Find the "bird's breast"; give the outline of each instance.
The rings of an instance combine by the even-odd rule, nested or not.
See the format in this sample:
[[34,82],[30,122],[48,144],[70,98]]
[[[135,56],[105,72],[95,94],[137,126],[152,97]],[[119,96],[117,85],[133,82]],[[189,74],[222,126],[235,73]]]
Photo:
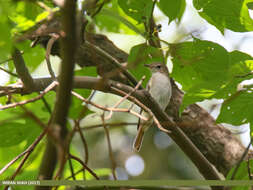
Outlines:
[[150,90],[149,91],[151,95],[157,102],[163,110],[166,108],[170,100],[171,96],[171,85],[169,77],[168,77],[163,74],[157,72],[153,74],[149,82],[149,86]]

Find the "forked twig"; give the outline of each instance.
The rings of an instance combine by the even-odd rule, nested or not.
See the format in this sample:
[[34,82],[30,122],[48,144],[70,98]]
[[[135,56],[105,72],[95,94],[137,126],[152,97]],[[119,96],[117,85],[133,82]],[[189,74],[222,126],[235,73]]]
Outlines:
[[0,106],[0,110],[2,110],[15,107],[18,106],[19,106],[29,103],[36,101],[40,99],[47,93],[57,86],[58,84],[59,83],[55,81],[53,82],[40,94],[36,97],[32,98],[28,100],[20,101],[22,102],[17,102],[9,104],[2,106]]
[[[140,86],[145,79],[145,76],[142,77],[142,78],[131,92],[126,95],[119,100],[112,108],[116,108],[124,101],[131,95],[132,95],[132,93],[136,91]],[[113,113],[112,109],[107,117],[105,117],[105,120],[107,120],[111,118]],[[130,111],[130,108],[129,109]]]

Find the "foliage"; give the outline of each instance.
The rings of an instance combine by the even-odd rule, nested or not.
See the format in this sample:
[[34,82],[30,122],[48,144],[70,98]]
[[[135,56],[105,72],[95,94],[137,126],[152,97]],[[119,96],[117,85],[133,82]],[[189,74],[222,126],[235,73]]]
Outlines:
[[[155,61],[165,61],[160,49],[168,51],[164,53],[170,56],[173,64],[173,69],[170,76],[181,85],[184,92],[184,98],[180,109],[180,113],[191,104],[212,99],[223,99],[223,104],[216,122],[237,125],[248,123],[252,126],[253,120],[252,110],[253,106],[253,97],[252,86],[248,85],[238,91],[238,87],[242,82],[253,78],[253,60],[252,56],[237,50],[231,51],[226,50],[222,45],[209,41],[193,38],[187,41],[171,43],[163,43],[163,49],[148,45],[150,40],[158,40],[156,33],[160,30],[156,28],[151,34],[150,29],[154,6],[157,6],[168,20],[168,26],[175,22],[179,24],[183,17],[186,7],[186,0],[162,0],[158,1],[148,0],[115,0],[109,1],[103,0],[104,6],[92,19],[89,15],[86,19],[91,19],[90,25],[100,31],[142,36],[145,41],[132,47],[128,58],[129,70],[139,81],[143,75],[150,77],[149,71],[142,65]],[[0,61],[9,71],[16,72],[12,61],[4,61],[11,57],[12,48],[16,47],[23,52],[23,57],[30,72],[34,72],[44,62],[46,51],[38,45],[31,49],[31,41],[17,40],[21,36],[43,22],[50,20],[50,11],[39,6],[37,2],[43,2],[53,12],[60,10],[50,1],[20,1],[2,0],[0,6]],[[38,137],[42,130],[34,120],[28,116],[26,109],[31,110],[45,125],[49,121],[51,113],[49,108],[53,109],[56,97],[54,91],[44,95],[44,103],[41,99],[26,105],[25,108],[18,107],[0,111],[0,163],[1,169],[12,159],[23,151]],[[250,0],[207,0],[193,0],[193,5],[201,17],[214,26],[222,33],[226,30],[231,30],[235,32],[249,32],[253,30],[253,23],[248,10],[253,8]],[[86,113],[81,113],[85,109],[82,101],[73,96],[68,117],[70,123],[90,114],[95,114],[87,108]],[[31,162],[35,160],[30,166],[29,172],[21,174],[20,178],[25,177],[29,178],[37,174],[42,155],[39,151],[35,151],[36,157],[30,157]],[[75,76],[99,76],[94,68],[85,68],[75,70]],[[38,93],[29,95],[14,95],[12,101],[18,102],[36,97]],[[111,169],[101,167],[95,170],[99,175],[108,177]],[[18,165],[14,164],[0,179],[6,178],[12,175]],[[91,94],[91,90],[74,90],[79,94],[86,98]],[[245,179],[244,171],[246,167],[242,168],[237,176],[238,179]],[[2,105],[7,104],[8,98],[2,96],[0,100]],[[76,147],[71,146],[70,151],[79,153]],[[95,139],[102,136],[101,134],[87,137]],[[92,176],[85,174],[87,180],[93,180]],[[70,175],[66,170],[65,176]],[[44,141],[40,146],[44,148]],[[45,100],[49,106],[47,109]],[[94,139],[93,145],[97,143]],[[77,168],[78,164],[73,165]],[[9,83],[14,81],[10,79]]]

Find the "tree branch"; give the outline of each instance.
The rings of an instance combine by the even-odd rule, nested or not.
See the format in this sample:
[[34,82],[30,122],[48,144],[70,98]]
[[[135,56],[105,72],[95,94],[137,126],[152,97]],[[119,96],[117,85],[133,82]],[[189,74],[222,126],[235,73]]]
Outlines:
[[[56,102],[52,118],[51,126],[59,136],[59,140],[62,142],[60,150],[57,150],[55,145],[49,140],[45,151],[40,170],[39,175],[39,179],[51,179],[54,170],[57,162],[56,157],[56,149],[58,152],[58,157],[60,161],[60,167],[62,171],[66,161],[66,149],[65,142],[67,134],[67,130],[66,126],[68,111],[70,106],[72,85],[75,56],[76,48],[76,33],[75,28],[76,2],[72,0],[66,0],[62,9],[62,27],[64,34],[61,40],[61,57],[62,59],[61,70],[59,78],[59,87],[57,90]],[[41,189],[40,187],[35,189]]]
[[20,51],[16,48],[14,48],[14,50],[12,52],[12,56],[13,62],[15,66],[16,70],[17,73],[24,85],[26,89],[32,90],[34,87],[33,79],[30,74],[25,64],[25,62]]

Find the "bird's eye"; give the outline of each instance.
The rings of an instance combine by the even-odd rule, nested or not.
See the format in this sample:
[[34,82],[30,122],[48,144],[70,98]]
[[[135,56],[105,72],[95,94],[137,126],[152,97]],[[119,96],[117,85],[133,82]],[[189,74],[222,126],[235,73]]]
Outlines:
[[161,67],[161,65],[157,65],[157,68],[160,69]]

